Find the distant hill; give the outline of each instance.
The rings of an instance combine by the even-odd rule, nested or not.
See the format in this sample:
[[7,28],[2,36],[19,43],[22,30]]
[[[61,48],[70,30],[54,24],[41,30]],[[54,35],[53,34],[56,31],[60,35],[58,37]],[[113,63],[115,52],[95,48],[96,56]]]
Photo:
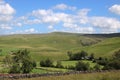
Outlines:
[[71,51],[76,52],[81,50],[85,50],[89,53],[95,53],[96,56],[109,56],[116,50],[120,49],[120,33],[108,34],[82,34],[74,33],[56,32],[52,32],[54,33],[42,34],[24,34],[12,35],[0,36],[0,49],[2,49],[2,52],[0,52],[1,58],[5,55],[9,53],[10,53],[10,51],[22,48],[26,48],[30,50],[31,52],[32,57],[38,60],[44,59],[48,57],[53,59],[56,60],[66,59],[68,58],[66,53],[67,51]]

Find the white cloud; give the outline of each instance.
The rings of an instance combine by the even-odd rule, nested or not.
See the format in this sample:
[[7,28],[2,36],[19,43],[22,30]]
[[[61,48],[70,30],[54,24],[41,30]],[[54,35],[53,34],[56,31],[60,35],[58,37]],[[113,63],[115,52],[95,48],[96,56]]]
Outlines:
[[9,30],[13,28],[11,27],[7,24],[0,24],[0,29],[5,29]]
[[114,18],[100,17],[92,17],[90,20],[91,24],[94,26],[102,28],[107,28],[116,29],[120,28],[120,21]]
[[[48,27],[49,29],[54,27],[53,26],[51,27],[51,25],[56,25],[60,23],[62,23],[62,26],[65,28],[71,29],[78,32],[83,32],[87,33],[85,32],[91,33],[96,31],[92,28],[95,27],[93,28],[98,28],[103,32],[116,32],[119,28],[120,30],[120,21],[114,18],[104,17],[98,16],[94,16],[88,17],[88,11],[89,13],[90,9],[83,9],[77,10],[79,11],[75,13],[77,14],[67,14],[63,12],[56,12],[53,10],[45,10],[41,9],[43,10],[34,10],[32,13],[32,15],[36,17],[37,19],[41,20],[41,24],[48,23],[50,26]],[[92,27],[84,27],[85,26],[94,26]],[[83,26],[83,27],[79,27],[79,26]]]
[[25,19],[24,24],[40,24],[41,22],[42,21],[38,19],[35,19],[31,20],[26,20]]
[[42,17],[43,16],[48,16],[49,13],[49,15],[53,13],[52,10],[38,9],[40,10],[36,10],[32,11],[32,15],[38,18]]
[[49,28],[47,29],[51,29],[55,28],[51,25],[47,27]]
[[0,0],[0,29],[7,29],[8,30],[12,29],[11,25],[10,22],[11,24],[13,17],[14,12],[15,14],[15,9],[11,7],[8,3],[6,3],[2,0]]
[[64,23],[63,26],[67,28],[77,28],[79,26],[76,24],[68,23]]
[[11,15],[0,15],[0,22],[7,22],[12,20],[13,16]]
[[67,10],[76,10],[76,7],[72,6],[68,6],[68,5],[61,3],[63,4],[59,4],[53,7],[53,9],[65,10],[69,9]]
[[14,7],[13,9],[9,4],[4,2],[0,2],[0,14],[7,15],[11,15],[15,13]]
[[111,12],[116,14],[120,15],[120,5],[116,4],[112,6],[108,9],[111,11]]
[[86,16],[90,10],[91,9],[81,9],[78,11],[78,15],[82,16]]
[[31,28],[24,31],[27,33],[31,33],[35,32],[35,29],[33,28]]
[[96,30],[93,29],[93,27],[78,27],[74,29],[76,30],[75,31],[79,33],[92,33]]
[[[34,10],[30,13],[22,16],[15,19],[14,16],[13,15],[15,12],[15,10],[8,4],[3,1],[2,3],[0,0],[0,5],[4,5],[4,7],[8,6],[6,7],[11,7],[11,9],[9,8],[8,11],[10,12],[4,12],[8,10],[6,9],[8,8],[4,8],[6,10],[2,12],[2,10],[3,8],[0,8],[1,9],[0,16],[0,20],[1,26],[0,24],[0,29],[6,29],[8,30],[13,28],[11,27],[17,26],[15,27],[19,26],[21,27],[26,25],[30,25],[38,24],[43,25],[41,24],[45,24],[49,25],[45,28],[47,28],[51,31],[53,30],[60,31],[64,30],[73,32],[82,33],[92,33],[97,32],[96,28],[99,29],[100,32],[105,33],[118,32],[118,31],[120,28],[120,21],[118,19],[114,18],[107,17],[103,16],[88,16],[88,12],[92,10],[88,9],[84,9],[75,10],[76,7],[69,6],[65,4],[60,4],[55,6],[54,8],[46,10],[47,9],[42,9]],[[24,34],[33,33],[37,33],[37,32],[34,28],[30,28],[30,29],[16,31],[11,33]],[[73,13],[66,13],[65,10],[72,10],[76,11]],[[61,26],[61,30],[55,29],[54,28],[55,25],[57,27],[58,25]],[[108,10],[113,11],[113,7],[115,7],[113,6]],[[59,9],[64,11],[57,11],[54,9]],[[116,10],[116,11],[118,15],[119,10]],[[119,7],[118,9],[120,9]],[[14,19],[13,21],[13,17]]]
[[33,28],[29,28],[31,29],[22,30],[18,30],[10,33],[11,34],[31,34],[39,32]]

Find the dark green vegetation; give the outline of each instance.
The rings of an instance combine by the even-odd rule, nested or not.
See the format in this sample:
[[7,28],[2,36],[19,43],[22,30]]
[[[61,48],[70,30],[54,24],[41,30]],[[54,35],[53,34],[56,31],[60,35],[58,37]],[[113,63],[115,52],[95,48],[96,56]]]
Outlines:
[[29,51],[26,49],[22,49],[24,50],[19,50],[10,54],[5,57],[3,61],[5,65],[4,69],[5,68],[8,68],[8,72],[11,73],[30,73],[35,66],[36,68],[36,63],[32,60],[29,54]]

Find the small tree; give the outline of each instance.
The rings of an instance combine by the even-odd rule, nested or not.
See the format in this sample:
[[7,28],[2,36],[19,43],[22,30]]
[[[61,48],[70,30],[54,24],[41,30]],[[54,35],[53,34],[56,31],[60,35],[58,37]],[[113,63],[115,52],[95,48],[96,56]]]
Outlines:
[[88,54],[87,52],[83,51],[81,51],[81,57],[85,58]]
[[22,68],[21,66],[22,73],[28,73],[33,69],[33,65],[32,61],[26,59],[26,61],[25,59],[22,63]]
[[50,60],[49,58],[44,61],[42,59],[40,62],[40,66],[43,67],[53,67],[53,63],[52,60]]
[[40,66],[43,67],[45,67],[46,63],[45,65],[45,61],[41,60],[40,62]]
[[115,52],[114,51],[113,58],[113,59],[117,59],[120,60],[120,50],[119,50]]
[[76,63],[75,69],[79,71],[84,71],[89,70],[89,63],[85,63],[81,61],[78,61],[80,62]]
[[[29,54],[29,51],[26,49],[21,49],[23,50],[19,50],[13,53],[10,57],[10,59],[7,59],[7,55],[6,58],[4,60],[6,63],[7,64],[9,65],[11,63],[10,67],[11,65],[10,70],[9,72],[12,73],[20,73],[20,72],[24,73],[28,73],[33,69],[33,65],[32,60]],[[12,60],[10,62],[7,60]]]
[[72,52],[68,51],[67,54],[69,58],[69,60],[72,60]]
[[55,67],[58,68],[63,68],[63,66],[61,62],[62,61],[57,61],[57,63]]
[[94,53],[91,53],[89,59],[92,60],[94,59]]
[[49,57],[47,60],[46,58],[45,64],[46,62],[46,67],[53,67],[53,63],[51,59],[50,61]]
[[34,60],[32,63],[32,64],[34,68],[38,65],[37,64]]

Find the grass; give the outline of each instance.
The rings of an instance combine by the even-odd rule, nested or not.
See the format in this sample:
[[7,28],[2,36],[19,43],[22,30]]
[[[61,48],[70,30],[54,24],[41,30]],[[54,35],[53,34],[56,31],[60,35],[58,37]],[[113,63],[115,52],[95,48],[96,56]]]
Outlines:
[[87,37],[79,36],[75,34],[66,34],[68,35],[52,33],[50,34],[41,34],[31,35],[33,34],[29,35],[18,35],[0,36],[0,49],[4,50],[3,51],[2,54],[4,54],[3,57],[4,55],[10,53],[7,51],[12,51],[14,49],[26,48],[31,51],[31,56],[33,56],[34,57],[36,61],[41,61],[39,60],[44,59],[48,57],[53,59],[54,60],[67,60],[68,58],[66,54],[67,51],[73,49],[71,48],[75,48],[82,47],[81,43],[81,39],[83,41],[85,40],[91,42],[93,42],[97,40],[95,39],[89,38]]
[[[0,36],[0,49],[2,49],[2,52],[0,52],[0,60],[2,60],[5,55],[9,53],[13,50],[22,48],[26,48],[31,51],[31,56],[37,61],[43,60],[44,59],[49,58],[55,61],[60,60],[68,60],[67,51],[71,51],[75,52],[83,50],[87,51],[90,55],[90,53],[94,53],[96,57],[101,56],[107,56],[107,57],[111,56],[113,52],[119,49],[120,49],[120,37],[107,38],[103,37],[97,37],[97,35],[94,37],[87,36],[78,34],[66,33],[51,33],[49,34],[38,34],[20,35],[14,35],[4,36]],[[80,43],[95,43],[92,45],[88,46],[84,46]]]
[[[65,67],[70,66],[75,66],[78,61],[62,61],[62,65]],[[92,68],[97,64],[92,62],[92,61],[85,60],[82,60],[82,62],[87,63],[89,63],[91,68]]]
[[106,72],[102,73],[104,72],[98,73],[89,73],[83,74],[85,73],[77,74],[73,74],[61,76],[55,76],[43,77],[34,78],[22,79],[19,80],[120,80],[120,76],[118,75],[120,75],[120,71],[114,71],[116,72],[113,71],[111,72]]

